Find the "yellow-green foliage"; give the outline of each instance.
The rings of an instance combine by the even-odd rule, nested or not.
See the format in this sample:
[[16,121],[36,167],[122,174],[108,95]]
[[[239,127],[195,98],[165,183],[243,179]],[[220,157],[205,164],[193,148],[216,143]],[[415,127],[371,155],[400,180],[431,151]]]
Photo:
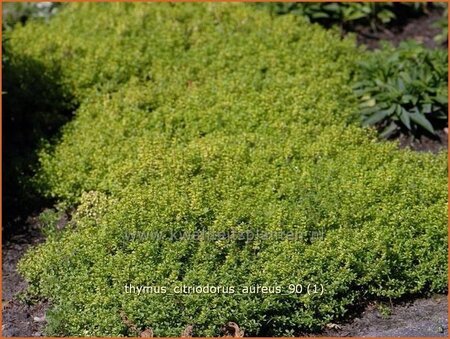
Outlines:
[[[141,329],[151,326],[156,336],[178,336],[188,324],[194,324],[194,335],[218,335],[222,324],[235,320],[249,335],[286,335],[315,330],[346,315],[356,303],[373,298],[395,298],[411,294],[443,291],[447,288],[446,155],[419,154],[397,148],[395,144],[378,142],[370,130],[358,128],[353,116],[357,109],[349,84],[358,52],[353,43],[290,15],[275,18],[241,4],[71,4],[47,24],[31,24],[12,33],[11,40],[16,50],[52,67],[61,67],[63,85],[74,92],[80,103],[75,119],[65,127],[60,144],[41,153],[42,170],[38,181],[48,194],[77,207],[70,224],[62,231],[54,230],[57,217],[46,214],[48,241],[27,253],[19,268],[30,283],[30,293],[51,299],[48,334],[80,336],[137,335],[122,322],[121,310]],[[170,288],[181,284],[234,286],[255,285],[323,284],[324,295],[288,295],[272,294],[242,295],[216,294],[165,295],[124,293],[125,284],[160,285]],[[296,232],[307,236],[297,241],[288,238],[247,240],[229,234],[265,232]],[[170,239],[171,233],[196,232],[228,233],[229,239]],[[160,239],[151,238],[152,231],[168,235]]]

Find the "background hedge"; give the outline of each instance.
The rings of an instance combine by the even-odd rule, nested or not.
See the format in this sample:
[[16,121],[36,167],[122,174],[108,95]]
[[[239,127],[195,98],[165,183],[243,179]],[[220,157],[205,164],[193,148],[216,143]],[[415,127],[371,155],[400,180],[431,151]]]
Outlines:
[[[360,53],[353,42],[292,15],[274,17],[242,4],[85,4],[68,5],[48,23],[31,23],[12,31],[10,38],[13,51],[62,72],[58,85],[73,94],[80,106],[73,121],[65,126],[60,142],[43,148],[40,158],[42,168],[36,182],[44,193],[60,200],[60,211],[45,213],[47,241],[30,251],[20,263],[20,270],[30,284],[29,295],[50,298],[53,307],[48,315],[47,335],[94,336],[138,335],[121,320],[121,311],[140,329],[152,327],[155,336],[178,336],[186,326],[193,323],[195,336],[219,335],[221,325],[235,320],[247,335],[289,335],[320,330],[325,324],[343,318],[360,303],[375,298],[393,299],[410,295],[447,291],[447,154],[420,154],[398,149],[395,143],[379,143],[371,130],[358,128],[358,106],[350,85]],[[251,285],[324,284],[324,295],[187,295],[125,294],[124,284],[139,285]],[[204,231],[236,233],[250,231],[295,231],[309,235],[300,241],[264,239],[249,241],[233,238],[213,240],[164,238],[157,240],[141,235],[156,232]],[[77,208],[65,228],[57,227],[60,213],[73,205]],[[323,237],[310,237],[320,231]]]

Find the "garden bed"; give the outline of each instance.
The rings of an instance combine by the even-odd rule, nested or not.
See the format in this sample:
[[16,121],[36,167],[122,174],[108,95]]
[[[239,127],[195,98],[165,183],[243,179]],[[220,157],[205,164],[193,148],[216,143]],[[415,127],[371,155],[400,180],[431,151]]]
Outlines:
[[[40,146],[38,171],[32,180],[40,192],[57,203],[39,215],[39,228],[47,240],[21,255],[26,246],[5,244],[5,284],[17,283],[7,294],[11,311],[21,307],[37,321],[31,325],[22,311],[22,326],[42,334],[44,302],[26,308],[10,295],[26,287],[13,270],[20,255],[18,267],[28,284],[22,298],[26,303],[48,300],[52,303],[45,316],[47,336],[136,336],[148,333],[157,336],[178,336],[190,328],[195,336],[224,335],[225,324],[236,322],[247,337],[331,333],[354,314],[356,305],[366,307],[383,300],[395,301],[447,292],[447,154],[430,142],[434,154],[398,148],[412,142],[393,143],[379,140],[375,129],[361,128],[358,102],[353,89],[354,74],[359,74],[358,63],[364,58],[354,41],[293,15],[271,16],[246,5],[214,4],[70,4],[47,23],[31,22],[12,31],[7,44],[13,66],[19,56],[44,70],[60,93],[69,93],[70,103],[61,107],[77,107],[74,119],[63,127],[60,137]],[[285,293],[177,294],[178,286],[231,286],[240,292],[243,286],[267,286]],[[364,321],[346,326],[335,334],[392,333],[392,326],[381,322],[369,328]],[[131,293],[124,287],[129,286],[163,286],[173,294]],[[446,323],[428,318],[410,330],[429,335],[428,323],[443,327],[435,335],[446,334]],[[417,313],[444,309],[441,296],[437,302],[417,302]],[[412,315],[410,306],[394,306],[393,322],[399,322]],[[434,105],[424,109],[426,114],[445,104],[437,89],[430,94]],[[409,131],[416,133],[430,127],[410,111],[416,123]],[[296,285],[295,293],[286,293],[286,287]],[[419,56],[436,60],[420,49]],[[4,319],[13,322],[7,307]],[[373,319],[375,313],[368,311],[365,319]],[[403,128],[396,116],[397,130]]]
[[[324,332],[314,334],[314,336],[375,337],[406,337],[423,336],[434,337],[439,336],[448,337],[448,320],[447,316],[448,302],[446,295],[437,295],[430,298],[405,301],[392,305],[388,303],[380,304],[375,303],[364,306],[365,310],[360,312],[355,310],[355,316],[347,322],[338,324],[330,324]],[[4,337],[18,337],[43,336],[46,322],[45,314],[49,307],[48,303],[43,301],[35,301],[30,304],[24,303],[20,298],[26,291],[27,284],[17,272],[16,267],[19,260],[29,248],[43,242],[43,238],[40,229],[38,218],[29,218],[27,225],[24,233],[14,236],[3,245],[3,327],[2,332]],[[308,336],[312,334],[304,333]]]
[[[392,305],[387,304],[382,307],[376,304],[367,305],[365,310],[359,313],[349,322],[338,324],[331,324],[324,332],[312,334],[316,336],[339,337],[433,337],[441,336],[448,337],[448,301],[446,295],[438,295],[427,299],[419,299]],[[22,235],[14,237],[3,246],[3,337],[18,337],[43,336],[46,322],[45,314],[49,306],[46,302],[36,302],[32,304],[24,304],[17,297],[26,291],[26,284],[16,271],[16,264],[30,246],[42,242],[42,236],[35,227],[39,227],[36,219],[32,219],[27,228],[29,231]]]

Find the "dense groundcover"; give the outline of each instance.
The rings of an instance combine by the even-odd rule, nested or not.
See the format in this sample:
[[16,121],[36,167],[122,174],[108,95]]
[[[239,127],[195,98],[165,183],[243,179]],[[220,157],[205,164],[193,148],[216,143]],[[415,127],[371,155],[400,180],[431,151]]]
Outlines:
[[[361,301],[447,291],[447,156],[415,153],[398,149],[395,143],[379,142],[370,130],[360,128],[355,118],[356,104],[349,86],[359,53],[352,40],[341,40],[339,36],[293,16],[274,17],[242,4],[71,4],[48,23],[32,23],[14,30],[10,38],[11,51],[62,72],[60,85],[75,95],[79,104],[74,120],[65,127],[60,142],[41,151],[41,172],[36,181],[47,195],[58,198],[63,208],[75,207],[71,221],[62,231],[49,221],[47,242],[31,250],[20,263],[20,270],[30,283],[29,294],[50,299],[48,335],[99,336],[137,335],[136,329],[123,323],[123,313],[140,329],[152,328],[156,336],[178,336],[187,325],[194,325],[194,335],[219,335],[221,325],[233,320],[249,335],[287,335],[319,330],[326,324],[346,316]],[[165,286],[168,291],[175,286],[254,286],[323,285],[323,294],[217,294],[126,293],[124,285]],[[265,232],[273,237],[247,237]],[[302,237],[285,236],[290,232]]]

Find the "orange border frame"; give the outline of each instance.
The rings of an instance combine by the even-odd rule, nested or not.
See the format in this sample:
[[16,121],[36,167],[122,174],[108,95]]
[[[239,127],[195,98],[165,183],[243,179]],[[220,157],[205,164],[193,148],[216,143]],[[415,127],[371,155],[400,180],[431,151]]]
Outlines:
[[[221,1],[199,0],[164,0],[160,1],[154,0],[100,0],[62,0],[58,1],[48,1],[51,2],[124,2],[329,2],[326,0],[305,0],[301,1],[293,0],[226,0]],[[3,203],[2,180],[0,183],[0,204],[0,224],[3,220]],[[3,2],[41,2],[37,0],[12,0],[8,1],[0,0],[0,10],[3,14]],[[424,1],[418,0],[402,0],[394,2],[442,2],[448,4],[450,0],[439,1],[439,0]],[[0,96],[0,135],[1,137],[3,129],[2,122],[2,109],[3,105],[2,100],[3,96]],[[2,330],[0,338],[4,338],[3,335],[3,297],[0,302],[2,308],[2,312],[0,316],[0,326]],[[345,0],[339,2],[389,2],[385,0],[375,0],[371,1],[361,0]],[[0,270],[0,281],[1,295],[3,296],[2,281],[3,275],[2,268]],[[2,156],[0,162],[1,166],[3,163],[3,147],[2,138],[0,137],[0,148],[2,151]],[[0,244],[3,244],[3,224],[2,226],[2,232],[0,235]],[[27,339],[31,339],[36,337],[13,337],[11,338]],[[3,165],[0,169],[0,178],[3,179]],[[450,183],[448,183],[448,200],[450,199]],[[324,339],[338,337],[309,337]],[[98,337],[91,337],[95,339],[110,339],[111,337],[106,338]],[[450,25],[450,15],[447,15],[448,24]],[[291,339],[288,337],[275,337],[282,339]],[[449,317],[450,313],[448,307],[447,314],[447,320]],[[0,69],[0,78],[3,79],[2,76],[2,69]],[[400,337],[406,339],[411,339],[415,337]],[[66,338],[83,338],[81,337],[63,337]],[[448,219],[448,230],[450,230],[450,224]],[[448,271],[448,281],[450,281],[450,274]],[[58,337],[41,337],[44,338],[60,338]],[[0,24],[2,24],[2,16],[0,16]],[[0,83],[0,91],[2,91],[2,83]],[[450,159],[448,159],[448,167],[450,167]],[[450,214],[449,210],[447,217],[449,220]],[[450,247],[448,243],[448,254],[450,251]],[[450,263],[449,254],[447,265]],[[0,252],[0,259],[2,259],[2,252]],[[449,295],[447,295],[447,300],[450,301]],[[262,337],[248,337],[251,338],[264,338]],[[390,337],[376,337],[379,338],[392,338]],[[448,56],[448,61],[450,64],[450,56]],[[0,39],[2,36],[2,32],[0,32]],[[0,50],[0,57],[2,56],[2,52]],[[448,51],[450,52],[449,46],[447,46]],[[450,87],[448,92],[450,97]],[[450,146],[450,141],[448,141],[448,146]],[[351,337],[354,338],[363,338],[361,337]],[[450,80],[450,74],[447,79]],[[448,201],[446,205],[449,207]]]

